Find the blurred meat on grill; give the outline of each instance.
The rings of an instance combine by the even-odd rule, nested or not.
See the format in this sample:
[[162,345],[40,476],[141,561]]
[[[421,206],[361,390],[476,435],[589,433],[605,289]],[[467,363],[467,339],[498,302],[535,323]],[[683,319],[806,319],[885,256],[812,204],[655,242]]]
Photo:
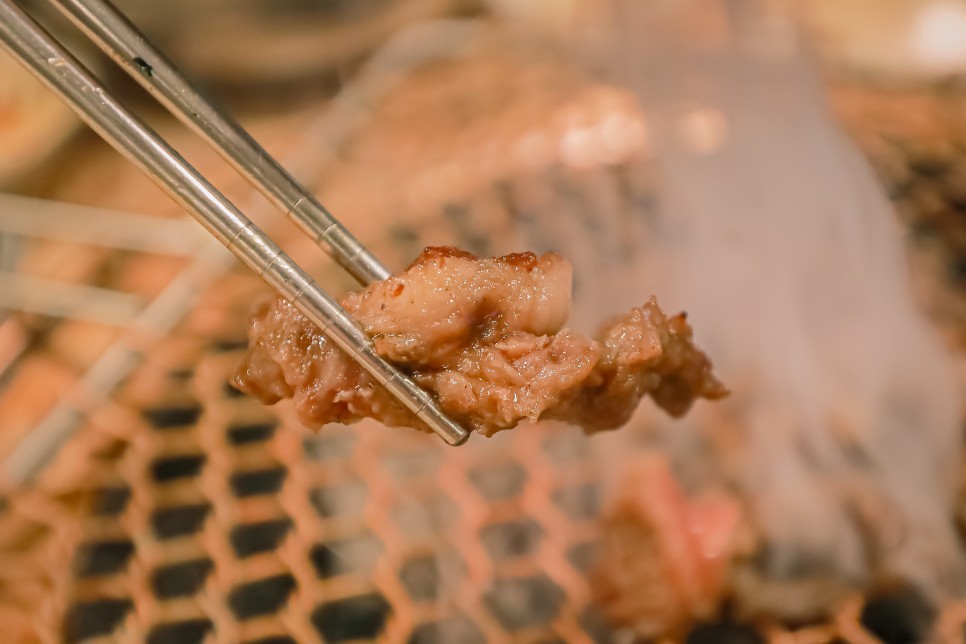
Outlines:
[[593,573],[593,587],[596,598],[611,621],[645,637],[682,633],[687,626],[716,616],[728,591],[728,575],[732,556],[739,540],[742,517],[741,504],[721,491],[708,492],[696,498],[687,498],[675,480],[665,459],[658,457],[643,457],[619,466],[624,474],[617,479],[615,492],[604,511],[600,554]]

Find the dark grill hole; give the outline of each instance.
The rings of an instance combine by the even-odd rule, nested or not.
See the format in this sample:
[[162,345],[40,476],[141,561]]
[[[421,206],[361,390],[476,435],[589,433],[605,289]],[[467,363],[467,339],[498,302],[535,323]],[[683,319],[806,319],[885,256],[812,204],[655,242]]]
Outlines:
[[310,550],[309,557],[318,577],[324,579],[343,573],[346,567],[337,554],[332,549],[325,545],[321,544],[315,546]]
[[597,515],[600,505],[599,488],[594,484],[589,483],[573,487],[557,489],[553,494],[553,500],[560,508],[572,518],[577,519],[585,519],[592,518]]
[[478,256],[482,257],[491,255],[491,239],[484,234],[467,229],[465,233],[461,233],[460,237],[462,242],[461,245],[470,252]]
[[438,467],[439,461],[438,454],[434,451],[420,451],[402,451],[389,453],[383,459],[385,468],[395,480],[400,481],[419,477],[432,476]]
[[151,579],[151,587],[157,597],[163,599],[193,595],[200,589],[213,568],[213,562],[208,559],[197,559],[159,567],[153,573]]
[[131,496],[131,492],[129,488],[122,486],[100,488],[95,492],[91,510],[93,514],[103,516],[114,516],[123,512]]
[[237,398],[244,397],[246,394],[234,386],[231,382],[227,381],[223,383],[223,389],[224,395],[228,398]]
[[430,538],[448,528],[459,515],[459,509],[450,498],[442,494],[435,494],[420,499],[412,498],[406,499],[391,509],[390,514],[395,521],[411,539],[416,540],[423,538]]
[[612,629],[601,615],[596,608],[590,607],[581,615],[579,620],[580,626],[589,637],[594,644],[614,644],[614,638],[612,634]]
[[334,25],[340,21],[355,23],[383,12],[393,4],[393,0],[327,0],[321,3],[311,2],[307,3],[300,0],[273,0],[273,10],[264,18],[273,20],[272,24],[280,25],[283,29],[293,24]]
[[485,644],[485,637],[471,621],[461,617],[457,617],[443,620],[421,624],[413,630],[406,644]]
[[213,625],[210,620],[202,618],[160,624],[151,629],[147,637],[147,644],[200,644],[212,629]]
[[365,486],[358,482],[350,482],[342,485],[322,488],[316,488],[310,491],[310,501],[318,514],[323,518],[327,518],[340,515],[361,513],[368,492]]
[[110,439],[101,444],[92,452],[91,457],[96,460],[113,461],[120,459],[123,454],[125,454],[129,446],[129,441],[119,439]]
[[903,586],[874,596],[868,600],[861,613],[860,622],[868,631],[888,644],[912,644],[928,640],[936,615],[934,608],[922,594],[911,586]]
[[497,580],[494,584],[493,589],[484,596],[484,600],[491,611],[507,630],[511,631],[548,624],[556,617],[564,597],[560,588],[549,577],[539,577]]
[[121,622],[132,607],[132,602],[128,599],[100,599],[92,601],[75,603],[70,609],[65,619],[65,638],[67,642],[74,643],[90,638],[110,634]]
[[110,540],[83,544],[79,546],[75,560],[75,573],[81,577],[88,577],[118,573],[125,567],[134,550],[134,544],[128,540]]
[[688,634],[685,640],[685,644],[764,644],[764,639],[752,627],[734,623],[723,622],[696,625]]
[[509,498],[516,496],[521,492],[526,479],[526,472],[520,465],[514,462],[509,462],[501,465],[470,471],[468,477],[474,485],[487,500],[497,500]]
[[949,275],[949,279],[958,285],[966,284],[966,257],[958,257],[950,260],[947,266],[947,270]]
[[296,584],[294,578],[287,574],[282,574],[237,586],[229,593],[228,600],[229,606],[237,619],[242,620],[261,615],[275,613],[279,611],[295,588]]
[[423,238],[422,232],[418,229],[426,226],[420,226],[417,228],[401,226],[394,226],[389,231],[390,238],[394,241],[393,247],[395,254],[401,262],[406,263],[411,262],[413,257],[419,253],[425,245],[419,243],[419,240]]
[[167,539],[192,534],[200,530],[211,508],[209,503],[201,503],[156,510],[151,517],[152,528],[159,539]]
[[389,234],[393,240],[397,242],[413,244],[419,241],[420,235],[418,231],[412,228],[401,225],[394,225],[389,229]]
[[275,549],[285,536],[291,527],[292,523],[290,519],[285,518],[273,520],[235,526],[230,532],[230,541],[236,554],[240,558]]
[[233,425],[228,428],[227,433],[228,442],[232,445],[237,446],[266,441],[274,435],[277,425],[273,422],[266,422],[264,423],[253,423],[249,424]]
[[480,535],[485,547],[492,558],[497,561],[509,559],[529,554],[536,550],[543,533],[538,524],[528,518],[523,520],[490,525],[482,528]]
[[173,369],[168,372],[168,377],[173,380],[186,381],[193,377],[194,373],[194,369],[190,368],[182,368],[178,369]]
[[212,342],[211,346],[215,351],[224,353],[246,349],[248,345],[248,341],[247,338],[222,338]]
[[961,160],[953,166],[950,173],[942,180],[939,186],[940,192],[945,202],[961,213],[966,207],[966,168],[966,164]]
[[915,173],[931,178],[942,176],[950,170],[952,164],[949,160],[935,154],[915,151],[909,156],[908,165]]
[[321,605],[311,615],[311,621],[325,642],[336,643],[351,640],[373,638],[380,634],[391,611],[390,604],[379,594],[372,594],[353,597]]
[[269,468],[244,472],[233,473],[230,478],[230,485],[236,497],[243,498],[263,494],[275,493],[282,487],[287,471],[281,467],[276,468]]
[[764,543],[754,554],[749,562],[770,579],[795,580],[807,578],[820,572],[831,573],[834,569],[835,564],[828,558],[815,551],[802,550],[794,552],[782,551],[768,543]]
[[174,406],[144,409],[142,412],[143,417],[156,429],[166,429],[193,425],[198,419],[202,412],[202,407],[195,405],[186,405],[182,406]]
[[298,644],[297,640],[289,636],[283,635],[277,636],[270,636],[252,640],[247,640],[242,644]]
[[347,434],[342,435],[316,436],[306,438],[303,442],[303,448],[306,455],[310,460],[340,460],[349,456],[351,452],[354,441],[354,437]]
[[310,551],[309,556],[319,578],[324,579],[347,573],[371,570],[381,550],[379,542],[370,535],[355,538],[315,545]]
[[184,455],[165,457],[157,459],[151,463],[151,473],[155,482],[163,483],[180,478],[197,476],[206,460],[205,455],[200,454],[196,455]]
[[404,564],[400,571],[400,580],[412,598],[418,601],[436,600],[439,590],[439,572],[435,556],[428,555],[411,559]]
[[908,236],[912,242],[923,243],[935,240],[944,234],[940,232],[934,222],[921,221],[909,223],[908,230]]
[[586,445],[586,439],[583,435],[571,434],[555,434],[543,443],[543,449],[552,460],[560,465],[571,464],[585,457],[587,452]]
[[575,545],[568,549],[566,555],[568,560],[574,567],[577,571],[587,573],[593,565],[597,550],[596,543],[589,542]]
[[421,555],[412,557],[403,564],[399,572],[400,580],[412,598],[417,601],[429,601],[437,598],[441,587],[441,578],[451,579],[455,576],[465,574],[466,570],[465,565],[455,552],[446,550],[438,550],[433,554]]

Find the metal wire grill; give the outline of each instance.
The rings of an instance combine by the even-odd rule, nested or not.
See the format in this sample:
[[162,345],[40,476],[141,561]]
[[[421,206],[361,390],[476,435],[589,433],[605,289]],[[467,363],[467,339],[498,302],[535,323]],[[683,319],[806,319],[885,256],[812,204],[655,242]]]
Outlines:
[[[588,590],[581,574],[582,549],[593,536],[596,499],[592,470],[580,486],[557,487],[551,478],[526,473],[550,470],[562,459],[570,469],[582,466],[579,451],[565,449],[545,431],[529,433],[508,455],[497,449],[485,459],[448,453],[424,436],[402,437],[375,427],[352,429],[333,427],[311,436],[287,415],[270,412],[226,387],[226,377],[236,361],[244,330],[237,323],[213,346],[185,350],[182,358],[164,367],[163,378],[148,376],[152,365],[146,365],[119,394],[138,415],[131,419],[131,437],[104,474],[88,481],[89,507],[74,519],[74,535],[57,537],[71,554],[69,580],[60,579],[62,608],[62,634],[69,642],[113,634],[119,641],[198,642],[212,629],[226,642],[287,635],[298,641],[351,641],[384,634],[393,641],[466,641],[470,632],[481,641],[498,641],[507,631],[530,640],[556,633],[579,633]],[[439,479],[461,493],[458,500],[439,494]],[[152,399],[139,401],[143,387],[149,387]],[[561,571],[552,579],[544,570]],[[63,577],[55,566],[49,574]]]
[[[131,642],[412,642],[631,642],[635,636],[606,625],[589,582],[601,526],[600,464],[580,432],[550,425],[504,434],[451,451],[429,436],[374,426],[328,427],[314,435],[301,427],[287,407],[266,408],[232,390],[227,380],[245,345],[245,322],[255,300],[267,294],[254,277],[236,271],[217,280],[183,321],[148,351],[110,401],[96,408],[39,489],[14,491],[0,509],[0,622],[8,641]],[[540,75],[533,60],[517,80],[523,86],[540,79],[546,99],[522,106],[509,99],[454,124],[471,136],[421,147],[432,151],[389,179],[387,195],[365,190],[367,178],[347,165],[323,178],[337,209],[378,216],[393,204],[409,204],[386,237],[369,236],[380,255],[404,263],[422,245],[450,240],[485,254],[494,242],[551,246],[567,227],[578,227],[603,248],[614,236],[631,243],[645,236],[654,199],[646,165],[621,159],[584,165],[575,157],[543,156],[532,128],[541,122],[590,123],[622,100],[603,88],[583,88],[560,108],[560,98],[582,83],[569,71]],[[962,637],[966,605],[947,606],[938,617],[919,597],[902,589],[845,603],[828,623],[790,628],[768,623],[740,624],[726,620],[693,626],[687,642],[900,642],[921,636],[937,618],[942,642]],[[448,86],[455,75],[510,73],[484,56],[419,75],[372,120],[365,136],[341,152],[371,172],[379,153],[370,142],[396,135],[396,152],[422,133],[407,117],[442,96],[479,106]],[[429,179],[454,159],[478,159],[459,194],[434,194]],[[616,195],[622,200],[621,218],[602,231],[578,213]],[[515,164],[487,161],[486,154],[511,148],[506,140],[530,141]],[[594,267],[597,257],[590,251],[576,263]],[[485,144],[498,134],[505,146],[493,149]],[[435,123],[432,131],[443,140],[449,130]],[[425,187],[402,195],[401,186]],[[606,260],[620,265],[620,253]]]

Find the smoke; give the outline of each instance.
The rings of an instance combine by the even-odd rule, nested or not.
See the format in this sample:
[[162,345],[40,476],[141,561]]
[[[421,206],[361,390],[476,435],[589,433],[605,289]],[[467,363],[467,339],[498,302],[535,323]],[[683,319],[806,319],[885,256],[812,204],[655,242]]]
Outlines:
[[[962,592],[963,560],[952,517],[961,444],[960,411],[954,376],[944,350],[913,302],[897,219],[869,169],[831,119],[799,35],[784,15],[766,12],[753,2],[679,3],[616,0],[585,5],[576,42],[587,44],[592,59],[639,96],[646,118],[649,144],[661,174],[658,222],[640,253],[635,283],[596,275],[597,285],[620,283],[621,288],[594,293],[616,311],[646,295],[640,289],[656,291],[668,310],[685,309],[723,379],[736,389],[730,402],[706,406],[671,431],[693,437],[678,444],[694,446],[696,434],[714,446],[719,477],[740,493],[761,543],[750,580],[737,588],[748,604],[789,613],[809,612],[844,588],[899,576],[934,595]],[[819,578],[828,588],[792,607],[761,592],[763,583],[796,582]],[[658,281],[645,265],[651,252],[659,254],[668,276]],[[674,456],[685,465],[691,455],[680,451]]]

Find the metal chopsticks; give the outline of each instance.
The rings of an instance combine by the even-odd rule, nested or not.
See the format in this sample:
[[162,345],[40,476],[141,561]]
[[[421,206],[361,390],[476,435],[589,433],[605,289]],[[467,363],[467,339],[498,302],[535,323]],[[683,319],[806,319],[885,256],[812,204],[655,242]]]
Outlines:
[[[376,353],[371,341],[353,319],[274,243],[158,135],[107,91],[79,61],[11,0],[0,0],[0,43],[61,98],[104,139],[135,164],[242,261],[313,321],[329,338],[450,445],[463,444],[470,434],[441,411],[432,396]],[[388,271],[275,161],[238,126],[201,97],[119,12],[104,1],[57,0],[57,5],[76,21],[95,41],[179,117],[197,131],[245,176],[329,250],[335,260],[363,284],[387,277]]]

